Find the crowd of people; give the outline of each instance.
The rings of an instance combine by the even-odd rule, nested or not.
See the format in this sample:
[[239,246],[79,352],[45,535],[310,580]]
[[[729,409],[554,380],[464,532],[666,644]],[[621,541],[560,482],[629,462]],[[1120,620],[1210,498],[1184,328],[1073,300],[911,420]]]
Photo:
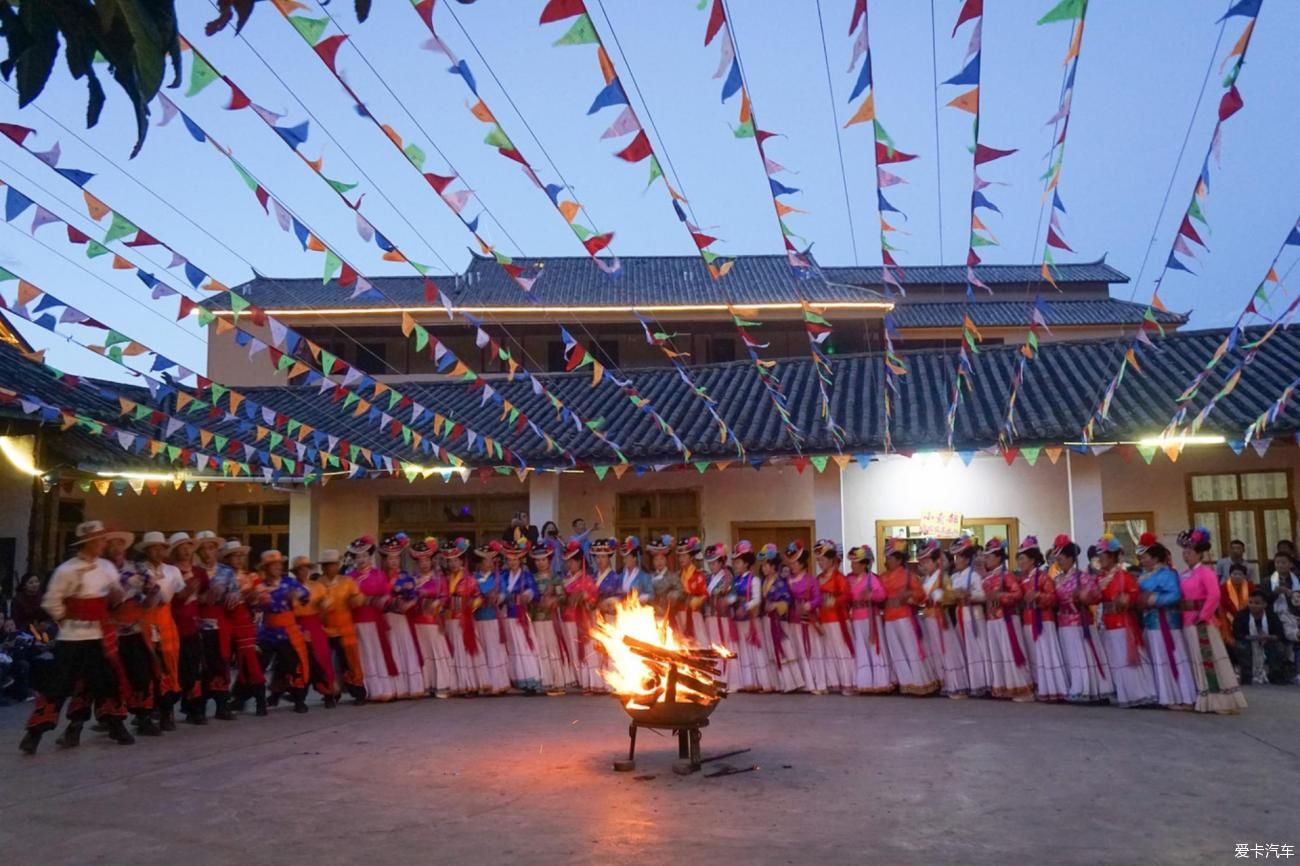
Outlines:
[[1300,579],[1291,570],[1295,552],[1280,551],[1269,579],[1254,583],[1237,547],[1217,566],[1204,561],[1213,541],[1203,528],[1179,534],[1180,566],[1153,534],[1141,536],[1133,569],[1119,540],[1106,535],[1087,551],[1062,534],[1045,550],[1032,535],[1011,551],[1002,539],[962,536],[945,549],[936,539],[922,542],[912,564],[906,540],[889,539],[881,568],[867,544],[844,550],[829,538],[812,545],[702,544],[699,538],[593,539],[585,529],[564,543],[515,523],[503,538],[472,547],[465,538],[358,537],[343,553],[327,549],[314,559],[267,550],[250,571],[247,546],[209,532],[135,535],[91,521],[76,527],[76,555],[55,570],[44,592],[27,582],[19,605],[28,632],[58,632],[40,675],[21,750],[32,755],[66,708],[67,724],[57,744],[75,748],[93,711],[100,728],[119,744],[176,729],[177,713],[192,726],[234,719],[251,705],[259,717],[282,701],[305,714],[310,689],[331,709],[346,695],[356,703],[425,697],[606,692],[603,654],[591,631],[629,597],[655,608],[660,621],[686,643],[724,646],[733,653],[721,675],[731,691],[933,695],[1095,703],[1234,713],[1247,705],[1239,684],[1294,680]]

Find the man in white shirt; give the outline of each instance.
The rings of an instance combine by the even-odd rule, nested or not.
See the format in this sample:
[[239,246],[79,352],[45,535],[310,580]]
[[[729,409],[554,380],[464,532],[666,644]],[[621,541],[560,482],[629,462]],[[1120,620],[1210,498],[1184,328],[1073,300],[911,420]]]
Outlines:
[[104,629],[109,609],[121,595],[118,572],[112,563],[101,557],[110,534],[99,521],[88,521],[76,526],[76,555],[55,569],[41,605],[59,625],[53,663],[27,724],[19,749],[30,756],[36,753],[42,735],[56,727],[64,703],[70,696],[78,698],[68,711],[68,724],[58,744],[70,748],[79,745],[80,735],[93,703],[111,738],[122,745],[135,742],[116,709],[119,702],[118,679],[104,648]]

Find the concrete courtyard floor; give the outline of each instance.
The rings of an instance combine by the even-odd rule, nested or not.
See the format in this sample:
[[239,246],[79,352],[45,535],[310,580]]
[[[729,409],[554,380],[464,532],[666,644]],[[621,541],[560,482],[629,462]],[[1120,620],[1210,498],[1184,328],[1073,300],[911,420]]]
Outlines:
[[[682,778],[672,773],[676,742],[642,731],[637,772],[613,773],[610,762],[626,750],[627,719],[611,697],[483,698],[313,710],[303,717],[277,707],[268,719],[243,718],[120,747],[89,731],[77,751],[60,751],[49,736],[34,759],[15,749],[28,705],[0,710],[0,850],[5,861],[56,864],[467,863],[786,863],[1099,863],[1232,863],[1236,842],[1300,844],[1300,688],[1260,687],[1248,690],[1250,709],[1240,717],[1209,717],[1173,712],[893,697],[732,696],[717,711],[703,741],[706,756],[749,747],[750,752],[706,764],[704,773]],[[724,765],[753,772],[708,778]]]

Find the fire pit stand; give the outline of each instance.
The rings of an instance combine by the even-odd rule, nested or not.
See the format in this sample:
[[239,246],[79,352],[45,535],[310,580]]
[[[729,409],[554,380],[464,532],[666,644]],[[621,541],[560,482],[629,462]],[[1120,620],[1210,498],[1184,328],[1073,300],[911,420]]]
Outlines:
[[638,728],[642,727],[654,730],[670,730],[678,737],[678,759],[673,766],[673,772],[679,775],[688,775],[699,770],[702,763],[701,744],[702,728],[709,725],[706,717],[695,723],[678,727],[668,727],[663,725],[643,723],[635,720],[629,725],[629,750],[627,759],[615,761],[612,767],[619,772],[632,772],[636,769],[635,754]]

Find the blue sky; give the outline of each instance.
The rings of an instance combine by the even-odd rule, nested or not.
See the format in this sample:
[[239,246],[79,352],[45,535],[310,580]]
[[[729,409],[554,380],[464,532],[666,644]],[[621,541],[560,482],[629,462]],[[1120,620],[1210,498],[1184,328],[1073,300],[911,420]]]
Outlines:
[[[1150,249],[1140,284],[1116,287],[1116,296],[1146,301],[1171,243],[1208,142],[1218,100],[1218,64],[1241,31],[1242,19],[1229,20],[1201,110],[1192,116],[1226,5],[1220,0],[1092,0],[1084,37],[1060,192],[1068,208],[1064,235],[1077,252],[1059,261],[1107,260],[1136,279]],[[481,0],[469,6],[443,1],[435,14],[439,34],[476,72],[482,97],[546,180],[564,177],[619,255],[694,253],[659,184],[646,190],[647,163],[630,165],[612,157],[620,143],[599,138],[618,112],[585,113],[602,83],[592,46],[551,47],[567,25],[537,26],[542,0]],[[781,179],[803,192],[786,200],[809,212],[788,218],[823,264],[879,264],[869,124],[840,129],[850,114],[850,0],[820,0],[824,44],[814,0],[732,0],[732,22],[760,126],[785,136],[770,142],[770,156],[792,170]],[[321,261],[264,214],[222,156],[188,138],[180,124],[152,128],[140,157],[127,160],[134,134],[129,108],[113,88],[100,126],[84,131],[85,91],[60,65],[35,107],[19,111],[12,90],[0,89],[0,120],[34,126],[37,150],[60,142],[62,165],[96,172],[88,188],[231,286],[250,277],[250,265],[272,276],[319,274]],[[724,254],[778,252],[781,242],[754,142],[732,137],[737,102],[719,103],[718,45],[702,46],[707,15],[691,0],[588,0],[636,105],[704,228]],[[1229,324],[1253,291],[1300,210],[1300,175],[1293,156],[1300,131],[1293,84],[1300,79],[1300,3],[1270,0],[1263,7],[1240,84],[1246,107],[1227,123],[1206,211],[1212,231],[1198,275],[1172,274],[1161,292],[1169,308],[1193,311],[1193,327]],[[261,5],[243,34],[202,35],[211,6],[182,2],[182,31],[256,102],[297,122],[313,114],[306,153],[324,156],[327,176],[360,183],[366,217],[411,256],[442,269],[463,269],[473,239],[373,125],[356,115],[336,81],[270,4]],[[377,3],[370,21],[358,26],[348,3],[337,0],[328,8],[356,43],[339,53],[339,66],[377,115],[431,154],[427,169],[442,174],[452,165],[480,197],[485,238],[516,257],[584,254],[563,221],[517,167],[481,142],[487,129],[466,110],[467,91],[441,55],[421,48],[429,34],[406,2]],[[970,187],[969,115],[942,106],[962,88],[933,85],[961,69],[969,30],[949,38],[961,0],[935,0],[933,29],[930,4],[911,0],[872,0],[870,17],[878,116],[900,148],[920,158],[892,168],[910,183],[889,189],[890,200],[908,215],[898,257],[902,264],[964,261]],[[1033,23],[1054,3],[989,1],[983,32],[982,142],[1020,152],[983,168],[1003,215],[986,221],[1002,245],[982,250],[986,263],[1039,261],[1041,184],[1070,25]],[[181,362],[202,369],[205,337],[192,326],[168,323],[176,301],[155,304],[134,277],[89,260],[54,225],[29,238],[26,217],[0,229],[0,263]],[[192,99],[170,94],[328,242],[368,274],[405,274],[357,236],[351,212],[249,111],[226,112],[228,89],[218,81]],[[8,140],[0,138],[0,176],[87,232],[93,229],[76,190]],[[28,326],[23,332],[68,371],[118,377],[109,363]],[[135,251],[141,263],[164,271],[167,257],[149,249]],[[1172,177],[1170,206],[1156,219]],[[1191,120],[1184,161],[1175,163]],[[356,53],[373,63],[391,93]]]

